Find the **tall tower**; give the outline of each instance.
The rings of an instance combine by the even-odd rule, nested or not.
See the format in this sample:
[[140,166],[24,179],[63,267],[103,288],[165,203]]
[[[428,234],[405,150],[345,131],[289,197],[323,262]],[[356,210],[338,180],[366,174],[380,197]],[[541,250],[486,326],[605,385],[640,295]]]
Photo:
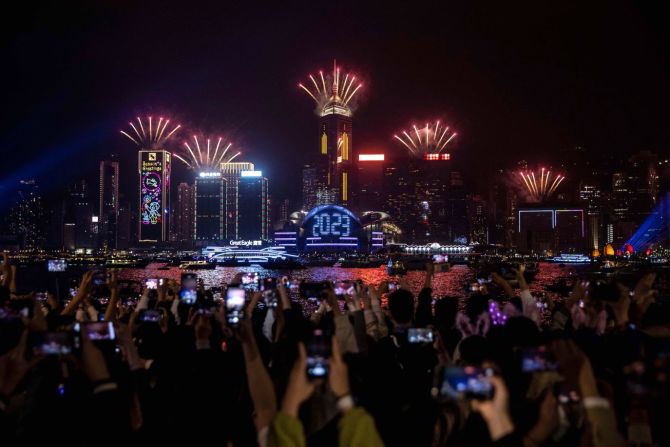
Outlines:
[[226,214],[227,206],[227,183],[226,179],[222,177],[220,172],[201,172],[195,181],[194,191],[195,201],[194,213],[195,217],[195,241],[197,246],[216,245],[223,244],[227,236]]
[[347,206],[351,203],[354,181],[354,154],[352,142],[352,100],[362,84],[356,81],[356,76],[349,73],[343,73],[334,61],[332,74],[324,76],[323,72],[319,72],[318,76],[309,75],[311,83],[310,88],[300,83],[299,87],[306,91],[317,103],[317,108],[316,112],[319,117],[318,154],[316,166],[326,177],[320,180],[332,193],[337,203]]
[[120,132],[139,147],[138,158],[139,184],[139,215],[138,242],[143,243],[160,243],[169,241],[171,153],[165,149],[165,144],[182,126],[177,125],[171,130],[167,130],[170,120],[161,117],[156,121],[149,115],[145,121],[139,117],[128,123],[132,130]]
[[100,180],[99,213],[100,241],[104,249],[113,249],[117,248],[117,241],[119,205],[119,162],[115,160],[105,160],[100,162]]
[[227,238],[236,240],[240,238],[239,233],[239,202],[238,185],[240,177],[242,171],[254,171],[254,167],[253,163],[247,162],[228,162],[220,164],[220,170],[222,178],[226,180],[227,214],[226,224],[227,226]]
[[138,168],[140,176],[139,229],[139,243],[161,243],[169,240],[170,181],[171,155],[167,150],[141,150],[138,154]]
[[263,176],[261,171],[242,171],[238,180],[238,198],[239,202],[238,215],[239,227],[238,238],[244,240],[268,240],[269,217],[268,206],[268,180]]

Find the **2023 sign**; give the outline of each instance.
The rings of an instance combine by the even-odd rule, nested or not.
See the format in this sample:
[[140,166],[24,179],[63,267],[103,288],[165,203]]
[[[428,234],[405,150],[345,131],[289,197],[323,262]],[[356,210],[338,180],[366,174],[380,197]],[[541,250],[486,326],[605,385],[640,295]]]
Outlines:
[[313,217],[312,235],[316,237],[321,236],[349,236],[351,233],[351,220],[348,215],[335,212],[331,213],[319,213]]

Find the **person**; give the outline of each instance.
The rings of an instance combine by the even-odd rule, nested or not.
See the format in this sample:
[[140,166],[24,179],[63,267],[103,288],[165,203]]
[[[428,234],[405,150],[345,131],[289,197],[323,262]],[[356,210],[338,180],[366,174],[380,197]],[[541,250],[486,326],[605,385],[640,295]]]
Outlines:
[[[228,445],[293,446],[447,446],[488,445],[497,447],[664,445],[670,444],[665,418],[670,367],[670,282],[665,271],[645,272],[628,282],[595,285],[589,276],[576,280],[569,296],[548,307],[534,296],[521,267],[512,282],[494,274],[492,284],[463,298],[433,296],[436,277],[453,273],[435,273],[429,264],[424,277],[400,281],[398,290],[389,290],[387,283],[367,284],[358,280],[352,296],[336,296],[332,287],[324,284],[315,308],[280,284],[273,294],[250,293],[240,321],[227,318],[225,299],[218,303],[209,289],[200,283],[194,305],[179,300],[179,282],[166,280],[155,290],[141,289],[131,295],[121,285],[122,271],[108,276],[108,301],[97,296],[93,272],[84,272],[73,300],[60,303],[52,294],[44,304],[35,299],[31,278],[12,265],[11,257],[4,253],[0,286],[0,434],[3,446],[49,443],[69,446],[217,442]],[[308,354],[324,356],[326,367],[322,378],[307,377]],[[467,388],[453,394],[449,379],[468,371]],[[310,341],[315,331],[330,342],[316,351]],[[241,273],[223,287],[240,285]],[[115,336],[104,337],[111,326]]]

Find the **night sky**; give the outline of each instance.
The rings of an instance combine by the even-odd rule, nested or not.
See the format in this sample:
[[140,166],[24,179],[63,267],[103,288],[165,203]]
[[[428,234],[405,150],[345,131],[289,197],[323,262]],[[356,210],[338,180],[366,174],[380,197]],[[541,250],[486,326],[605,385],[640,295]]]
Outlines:
[[[355,2],[273,2],[273,7],[253,6],[248,2],[142,2],[137,4],[115,1],[53,2],[3,16],[1,38],[3,99],[0,126],[0,193],[8,194],[20,178],[37,177],[45,189],[59,190],[80,175],[96,181],[98,161],[112,152],[120,155],[124,191],[130,195],[136,188],[136,148],[118,132],[136,114],[168,115],[188,129],[181,137],[201,132],[227,136],[269,177],[273,199],[299,199],[301,161],[317,147],[317,124],[312,100],[296,87],[308,73],[331,67],[333,60],[364,77],[365,87],[354,121],[354,149],[403,150],[391,140],[393,133],[411,123],[441,118],[460,132],[450,152],[475,187],[481,187],[491,167],[524,159],[555,164],[558,151],[581,144],[594,154],[626,154],[648,148],[666,156],[670,143],[670,76],[668,32],[660,2],[578,1],[546,2],[406,2],[406,7],[383,2],[362,6]],[[177,181],[187,176],[182,164],[175,173]]]

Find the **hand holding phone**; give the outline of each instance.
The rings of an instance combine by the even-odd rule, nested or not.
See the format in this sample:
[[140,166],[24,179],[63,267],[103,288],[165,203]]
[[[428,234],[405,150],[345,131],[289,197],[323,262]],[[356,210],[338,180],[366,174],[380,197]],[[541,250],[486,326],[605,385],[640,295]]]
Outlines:
[[244,308],[246,304],[246,291],[241,288],[237,288],[229,287],[226,291],[226,317],[228,324],[234,327],[238,327],[241,321],[244,317]]
[[488,400],[493,397],[493,387],[487,378],[494,374],[491,369],[482,370],[472,366],[464,367],[449,367],[445,368],[443,381],[441,388],[441,394],[457,399],[468,398],[466,399]]
[[408,343],[415,344],[426,344],[433,343],[433,330],[426,328],[409,328],[407,331]]
[[197,296],[197,275],[193,273],[183,273],[181,276],[181,287],[179,295],[180,299],[184,304],[191,305],[195,304]]

